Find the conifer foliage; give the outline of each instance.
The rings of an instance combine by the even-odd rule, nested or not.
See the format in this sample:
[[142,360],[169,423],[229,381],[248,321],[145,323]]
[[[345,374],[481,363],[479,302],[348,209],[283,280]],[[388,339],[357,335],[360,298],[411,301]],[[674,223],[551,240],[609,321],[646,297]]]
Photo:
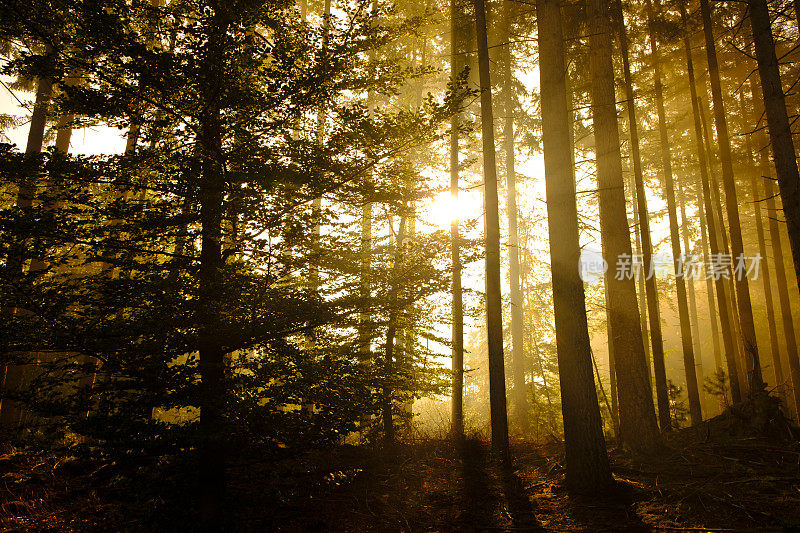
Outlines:
[[[419,21],[383,8],[371,14],[359,4],[330,17],[326,31],[303,20],[293,4],[285,2],[121,2],[6,3],[2,23],[6,38],[18,51],[4,72],[54,86],[48,117],[75,116],[65,129],[105,122],[127,133],[129,151],[113,156],[69,156],[59,150],[24,154],[4,144],[1,171],[5,185],[32,191],[33,202],[5,201],[0,218],[5,265],[0,289],[5,305],[2,336],[7,375],[19,375],[19,384],[7,382],[3,410],[19,409],[18,418],[41,428],[66,429],[89,439],[81,442],[127,453],[149,453],[197,444],[208,453],[206,464],[224,456],[225,448],[242,439],[272,446],[305,445],[334,440],[353,430],[375,410],[377,390],[395,389],[396,401],[443,386],[435,364],[425,366],[425,353],[411,349],[401,363],[386,369],[378,358],[392,308],[406,307],[448,287],[444,233],[421,237],[414,243],[379,242],[374,251],[373,288],[366,301],[357,295],[359,229],[347,218],[368,197],[396,214],[420,193],[404,186],[416,172],[402,154],[443,134],[439,125],[459,105],[455,93],[412,109],[386,106],[367,111],[367,92],[393,98],[401,84],[426,72],[399,64],[391,49],[398,36],[412,30]],[[375,310],[371,331],[374,358],[364,359],[352,339],[358,308]],[[401,299],[390,297],[393,275],[411,284]],[[314,212],[309,205],[319,196],[344,210]],[[332,228],[316,246],[313,229],[321,224]],[[399,270],[392,265],[398,245],[404,249]],[[405,326],[425,333],[430,321]],[[79,71],[80,84],[66,84],[65,79]],[[320,124],[315,111],[325,108]]]

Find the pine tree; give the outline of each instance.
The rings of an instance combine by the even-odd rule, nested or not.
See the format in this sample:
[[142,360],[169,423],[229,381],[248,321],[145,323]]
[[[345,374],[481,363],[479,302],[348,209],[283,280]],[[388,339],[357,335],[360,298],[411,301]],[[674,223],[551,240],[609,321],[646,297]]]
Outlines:
[[576,491],[599,494],[611,487],[612,481],[602,430],[602,425],[593,377],[583,284],[580,278],[579,265],[580,252],[575,182],[571,172],[570,124],[567,106],[564,47],[561,9],[557,0],[540,0],[536,6],[539,46],[543,136],[550,252],[558,363],[561,387],[567,468],[567,484]]
[[[800,206],[800,179],[784,95],[771,27],[771,20],[766,0],[748,0],[751,16],[751,22],[763,98],[776,172],[789,235],[793,260],[797,277],[800,281]],[[798,5],[795,1],[796,14]]]
[[511,23],[514,16],[513,0],[504,0],[500,37],[502,52],[503,85],[501,95],[504,109],[503,138],[503,149],[505,153],[505,164],[507,188],[507,209],[509,236],[508,251],[509,255],[510,297],[511,315],[514,413],[520,429],[525,434],[528,428],[528,413],[523,342],[523,326],[524,322],[523,295],[520,286],[520,274],[517,197],[516,182],[514,129],[515,119],[515,111],[513,87],[513,58],[511,38]]
[[[459,218],[456,214],[451,221],[451,228],[452,296],[452,387],[451,395],[452,409],[451,432],[456,439],[463,437],[464,430],[463,421],[464,346],[464,319],[461,280],[462,270],[460,244]],[[463,68],[465,62],[461,59],[465,49],[463,22],[464,17],[459,0],[450,0],[451,76],[451,83],[455,83]],[[458,201],[459,193],[459,133],[461,114],[458,112],[453,114],[450,126],[450,194],[454,204]]]
[[[700,336],[698,318],[697,304],[694,285],[694,279],[688,278],[687,288],[689,309],[694,353],[696,355],[694,365],[696,378],[695,385],[701,385],[704,381],[703,376],[702,353],[700,345]],[[683,247],[687,255],[691,255],[692,247],[689,240],[690,227],[686,212],[686,200],[683,186],[679,182],[677,194],[679,210],[680,210],[682,231]],[[699,398],[702,405],[702,395],[698,390]]]
[[[710,141],[705,116],[705,110],[698,94],[697,83],[694,72],[694,65],[688,32],[683,37],[693,114],[693,120],[696,149],[700,170],[700,189],[702,194],[698,193],[698,200],[702,199],[700,207],[703,225],[706,229],[711,254],[721,254],[728,246],[723,244],[720,235],[725,236],[721,218],[715,220],[711,191],[716,189],[716,179],[712,180],[714,170],[709,160],[710,152]],[[736,361],[737,355],[737,345],[734,335],[734,315],[730,306],[727,285],[722,276],[717,276],[713,282],[716,288],[717,304],[728,372],[731,383],[731,392],[734,402],[738,402],[741,397]],[[685,27],[688,21],[684,3],[680,3],[681,19]],[[707,277],[707,285],[709,297],[712,293],[711,289],[712,277]],[[721,363],[720,358],[715,350],[715,360],[719,370]],[[706,254],[703,259],[706,264],[710,264],[710,257]]]
[[630,131],[630,145],[636,201],[635,211],[639,221],[638,228],[641,235],[642,265],[644,271],[640,279],[644,280],[653,357],[654,379],[657,399],[659,420],[661,427],[671,427],[669,416],[669,404],[664,357],[664,352],[657,282],[653,260],[653,250],[650,226],[650,219],[644,183],[638,126],[638,120],[635,105],[635,96],[631,74],[628,38],[620,0],[616,4],[616,14],[622,59],[628,120]]
[[483,158],[485,216],[486,274],[486,300],[490,393],[492,444],[493,449],[506,463],[510,461],[506,404],[503,347],[502,307],[500,273],[500,236],[497,175],[495,156],[494,131],[494,123],[492,105],[492,87],[490,79],[489,60],[485,6],[483,0],[474,0],[481,98],[481,119]]
[[[776,387],[780,385],[784,379],[777,331],[775,311],[777,306],[773,300],[771,280],[771,270],[766,247],[766,239],[761,208],[762,198],[759,185],[759,170],[763,176],[769,176],[769,166],[767,154],[767,146],[766,142],[759,152],[757,166],[752,159],[753,147],[750,135],[746,135],[747,160],[753,166],[750,185],[752,190],[756,228],[756,232],[761,260],[759,271],[763,280],[767,321],[775,382]],[[751,105],[748,110],[743,91],[740,95],[740,101],[742,116],[750,118],[750,124],[755,124],[759,121],[754,116],[757,106]],[[752,96],[752,80],[749,84]]]
[[[686,287],[683,270],[683,254],[681,247],[679,226],[678,222],[674,180],[672,170],[670,141],[666,122],[661,67],[656,38],[654,15],[651,0],[646,0],[646,5],[651,55],[654,71],[654,85],[659,126],[661,161],[664,176],[673,260],[675,274],[684,365],[692,424],[699,424],[702,420],[699,392],[695,364],[695,359],[690,320]],[[662,416],[661,425],[662,429],[671,427],[665,424]],[[661,403],[659,403],[659,414],[661,414]]]
[[[632,252],[626,214],[612,61],[611,32],[608,4],[606,0],[591,0],[588,4],[588,15],[590,23],[590,58],[591,86],[601,232],[604,248],[605,259],[609,265],[616,265],[619,257],[631,257]],[[648,371],[643,348],[634,280],[609,277],[609,313],[611,332],[614,338],[615,357],[619,402],[621,439],[636,452],[652,451],[661,443],[647,375]]]
[[[711,10],[708,0],[700,0],[702,18],[711,87],[715,121],[722,165],[722,178],[726,199],[726,206],[731,243],[732,261],[745,260],[738,209],[738,203],[731,156],[731,147],[724,105],[711,18]],[[749,291],[749,285],[746,275],[735,276],[734,286],[744,349],[744,362],[748,394],[754,395],[762,391],[764,386],[762,377]]]

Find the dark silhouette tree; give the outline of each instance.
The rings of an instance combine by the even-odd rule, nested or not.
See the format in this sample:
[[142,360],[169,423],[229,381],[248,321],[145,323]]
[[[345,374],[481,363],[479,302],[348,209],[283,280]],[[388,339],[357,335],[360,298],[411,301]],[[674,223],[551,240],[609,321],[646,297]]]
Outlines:
[[509,462],[508,429],[506,405],[504,361],[500,262],[500,235],[497,170],[495,157],[494,124],[492,105],[492,87],[490,77],[489,56],[485,7],[483,0],[474,0],[476,25],[478,61],[481,103],[481,121],[484,185],[486,268],[486,306],[490,391],[490,400],[492,439],[492,447],[504,462]]

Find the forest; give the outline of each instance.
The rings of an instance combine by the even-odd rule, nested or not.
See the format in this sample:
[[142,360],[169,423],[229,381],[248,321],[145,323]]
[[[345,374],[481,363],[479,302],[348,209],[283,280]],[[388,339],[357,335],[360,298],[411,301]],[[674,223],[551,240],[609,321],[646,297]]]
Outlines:
[[800,529],[800,177],[794,134],[800,134],[800,0],[0,0],[0,530],[19,531],[790,531]]

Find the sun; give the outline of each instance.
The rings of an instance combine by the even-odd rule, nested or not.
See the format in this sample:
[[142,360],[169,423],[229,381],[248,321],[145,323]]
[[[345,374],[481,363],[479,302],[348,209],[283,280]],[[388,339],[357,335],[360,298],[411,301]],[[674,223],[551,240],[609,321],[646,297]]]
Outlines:
[[480,216],[482,209],[480,195],[472,191],[460,191],[458,198],[453,198],[449,191],[445,191],[436,195],[427,202],[426,211],[426,221],[438,229],[449,229],[454,219],[462,220],[473,219]]

